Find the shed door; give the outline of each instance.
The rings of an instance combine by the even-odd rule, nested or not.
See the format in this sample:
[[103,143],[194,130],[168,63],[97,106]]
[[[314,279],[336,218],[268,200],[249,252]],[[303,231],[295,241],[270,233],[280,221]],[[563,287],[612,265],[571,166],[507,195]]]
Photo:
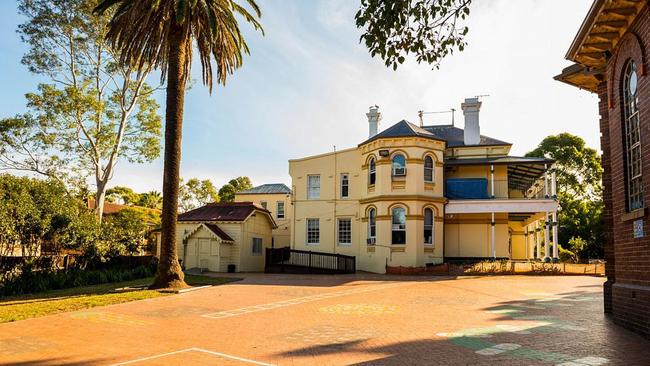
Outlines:
[[189,269],[193,268],[198,267],[197,255],[198,253],[197,248],[197,244],[198,244],[196,239],[191,239],[188,241],[187,248],[187,252],[186,259],[185,268]]
[[205,269],[209,268],[210,247],[210,239],[199,239],[198,243],[199,247],[199,260],[200,268]]

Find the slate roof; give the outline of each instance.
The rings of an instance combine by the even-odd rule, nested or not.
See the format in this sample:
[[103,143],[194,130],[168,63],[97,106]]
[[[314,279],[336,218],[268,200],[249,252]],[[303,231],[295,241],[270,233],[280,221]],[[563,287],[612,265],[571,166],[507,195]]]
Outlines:
[[211,231],[222,240],[227,241],[234,242],[234,241],[231,237],[215,224],[209,223],[204,223],[203,225]]
[[[459,128],[451,125],[437,125],[433,126],[425,126],[421,128],[436,136],[440,139],[447,141],[447,147],[459,147],[466,146],[464,142],[464,129]],[[513,144],[482,135],[481,134],[478,146],[490,146],[511,145]]]
[[253,211],[257,210],[265,212],[270,214],[270,212],[262,207],[251,202],[230,202],[226,203],[211,203],[199,208],[183,213],[178,216],[178,221],[244,221]]
[[291,192],[289,187],[282,183],[273,183],[269,184],[264,184],[253,188],[248,190],[237,192],[237,194],[290,194]]
[[[446,125],[426,126],[420,127],[406,120],[402,120],[392,126],[360,144],[361,145],[372,141],[381,138],[408,137],[421,137],[444,141],[447,143],[447,147],[459,147],[466,146],[464,143],[464,130],[460,128],[450,125]],[[490,146],[513,145],[510,143],[506,142],[486,136],[481,135],[479,144],[475,146]]]
[[444,140],[439,137],[428,131],[412,123],[405,120],[401,120],[401,121],[363,142],[361,145],[377,139],[383,138],[406,137],[420,137],[429,138],[437,140]]

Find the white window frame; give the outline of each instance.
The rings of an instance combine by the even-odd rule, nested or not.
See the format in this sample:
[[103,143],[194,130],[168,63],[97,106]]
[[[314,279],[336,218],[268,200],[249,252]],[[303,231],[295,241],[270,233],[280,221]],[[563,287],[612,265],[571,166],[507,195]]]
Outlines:
[[[368,210],[368,239],[372,239],[376,242],[377,231],[376,222],[376,214],[377,210],[373,207]],[[372,235],[373,230],[374,228],[374,235]]]
[[[399,153],[396,153],[391,159],[391,164],[392,176],[395,177],[405,177],[407,173],[406,162],[406,158],[403,154]],[[403,166],[396,166],[396,164],[395,160],[398,156],[402,158],[404,162]]]
[[[276,201],[276,218],[279,219],[284,219],[285,217],[285,202],[283,201]],[[280,206],[282,207],[280,210]]]
[[[433,183],[435,179],[435,161],[430,155],[426,155],[424,161],[424,181],[428,183]],[[427,180],[427,172],[430,171],[431,176],[431,180]],[[427,160],[431,160],[431,167],[427,167]]]
[[[321,186],[320,175],[316,174],[312,174],[314,175],[308,175],[307,178],[307,199],[320,199],[320,188]],[[312,186],[312,179],[314,179],[317,183],[317,187],[316,185]]]
[[[407,225],[406,218],[407,212],[406,208],[400,206],[391,208],[391,244],[396,245],[406,245],[407,239],[406,227]],[[404,232],[404,243],[393,243],[393,232]],[[403,224],[395,224],[395,217],[396,219],[395,210],[402,210],[404,213],[404,217],[405,219]]]
[[[427,246],[433,246],[435,241],[434,239],[435,237],[435,233],[434,229],[435,225],[435,212],[432,208],[428,207],[424,209],[424,227],[423,231],[424,237],[424,245]],[[431,223],[427,225],[427,211],[431,211]],[[426,236],[427,228],[428,226],[431,232],[430,241],[428,241]]]
[[[258,237],[253,237],[252,240],[252,245],[251,252],[253,256],[261,256],[263,253],[263,239]],[[259,246],[259,252],[256,252],[256,244],[260,245]]]
[[[351,246],[352,244],[352,219],[350,218],[338,218],[337,221],[337,241],[338,245],[343,246]],[[346,234],[342,235],[341,227],[341,223],[343,222],[348,222],[347,232],[348,242],[342,242],[341,239]]]
[[[317,218],[307,218],[306,221],[306,245],[319,245],[320,243],[320,220]],[[312,234],[311,238],[315,238],[318,240],[311,242],[310,241],[310,234]],[[314,227],[310,228],[310,223],[315,223],[316,225],[314,229]]]
[[376,177],[377,179],[376,172],[376,161],[374,157],[373,157],[369,160],[368,169],[369,167],[368,180],[368,185],[374,185],[376,182]]
[[[340,186],[341,184],[340,193],[340,197],[341,199],[345,199],[349,198],[350,194],[350,188],[349,173],[342,173],[340,177]],[[346,195],[343,195],[344,191],[344,186],[346,189]]]

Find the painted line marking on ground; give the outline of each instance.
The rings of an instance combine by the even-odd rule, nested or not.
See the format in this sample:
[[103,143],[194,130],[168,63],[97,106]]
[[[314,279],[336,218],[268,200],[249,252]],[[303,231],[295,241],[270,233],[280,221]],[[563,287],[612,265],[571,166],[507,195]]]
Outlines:
[[238,309],[227,310],[213,313],[204,314],[202,317],[217,319],[242,315],[295,305],[343,296],[368,292],[403,286],[413,284],[413,282],[405,282],[401,283],[395,283],[380,285],[372,285],[368,287],[357,289],[332,292],[324,294],[313,295],[269,303],[250,306]]
[[231,355],[195,347],[160,354],[137,359],[114,364],[111,366],[116,366],[127,365],[136,363],[160,358],[170,356],[177,354],[189,352],[199,352],[209,354],[215,356],[248,363],[261,366],[275,366],[275,365]]

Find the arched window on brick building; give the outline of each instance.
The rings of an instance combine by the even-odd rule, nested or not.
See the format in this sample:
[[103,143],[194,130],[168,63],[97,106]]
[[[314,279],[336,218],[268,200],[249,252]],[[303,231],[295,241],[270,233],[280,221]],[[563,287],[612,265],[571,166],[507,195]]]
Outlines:
[[622,106],[624,121],[623,132],[625,155],[627,211],[632,211],[644,207],[643,197],[641,148],[637,86],[638,78],[637,80],[636,65],[634,61],[630,61],[627,65],[624,76],[623,85],[623,106]]

